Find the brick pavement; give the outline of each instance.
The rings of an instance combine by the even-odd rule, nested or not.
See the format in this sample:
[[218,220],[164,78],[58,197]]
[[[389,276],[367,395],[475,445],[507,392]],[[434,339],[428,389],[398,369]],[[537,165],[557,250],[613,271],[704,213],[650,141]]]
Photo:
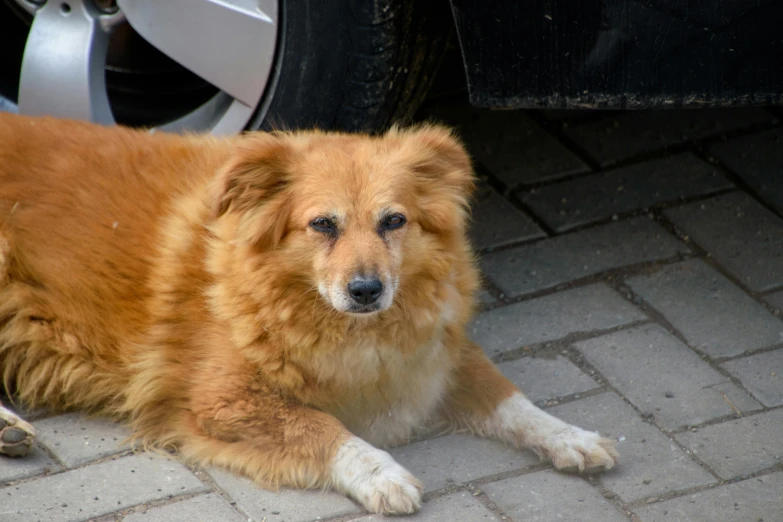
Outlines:
[[[434,437],[391,450],[395,457],[424,480],[427,500],[416,521],[558,520],[613,521],[783,521],[783,279],[783,196],[782,129],[775,111],[761,108],[649,113],[491,113],[436,100],[428,115],[459,127],[476,159],[482,182],[476,202],[473,238],[480,251],[486,286],[480,297],[483,311],[470,326],[471,333],[504,372],[538,404],[566,420],[617,439],[622,458],[620,466],[605,474],[582,476],[557,473],[530,453],[514,451],[499,443],[458,435]],[[106,421],[37,412],[33,420],[41,435],[33,454],[24,460],[0,460],[0,521],[112,520],[145,521],[167,520],[240,521],[377,520],[340,495],[319,492],[265,491],[223,471],[193,469],[159,455],[135,454],[124,444],[125,429]]]

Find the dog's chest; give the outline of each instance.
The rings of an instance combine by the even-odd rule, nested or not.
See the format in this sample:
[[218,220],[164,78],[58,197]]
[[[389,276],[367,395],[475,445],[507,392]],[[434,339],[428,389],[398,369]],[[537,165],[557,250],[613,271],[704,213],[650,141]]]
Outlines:
[[394,347],[371,344],[358,344],[346,350],[338,357],[340,364],[348,373],[344,374],[346,394],[332,411],[353,433],[376,445],[389,446],[407,442],[417,429],[423,429],[435,412],[447,389],[453,368],[453,362],[442,339],[438,338],[419,348],[415,354],[405,354]]

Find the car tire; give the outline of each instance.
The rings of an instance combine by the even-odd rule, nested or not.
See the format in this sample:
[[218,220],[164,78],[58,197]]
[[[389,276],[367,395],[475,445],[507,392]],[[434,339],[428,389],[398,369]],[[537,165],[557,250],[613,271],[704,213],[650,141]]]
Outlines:
[[277,56],[264,100],[248,126],[253,129],[319,128],[333,130],[372,132],[381,131],[394,122],[409,120],[427,92],[446,49],[453,25],[449,5],[445,0],[424,1],[408,0],[280,0],[282,26],[279,31]]

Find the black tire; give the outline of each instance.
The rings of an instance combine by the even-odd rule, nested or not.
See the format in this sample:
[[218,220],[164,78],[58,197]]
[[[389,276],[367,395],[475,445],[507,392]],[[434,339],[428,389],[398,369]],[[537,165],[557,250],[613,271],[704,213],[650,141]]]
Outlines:
[[280,0],[280,28],[277,57],[263,103],[248,128],[275,129],[316,128],[335,130],[374,132],[385,130],[391,123],[409,120],[429,89],[452,32],[453,23],[448,0]]

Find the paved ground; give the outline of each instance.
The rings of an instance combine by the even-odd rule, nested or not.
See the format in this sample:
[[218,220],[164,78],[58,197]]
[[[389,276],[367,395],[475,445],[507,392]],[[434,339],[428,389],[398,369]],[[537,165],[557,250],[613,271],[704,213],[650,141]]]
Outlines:
[[[759,108],[657,113],[523,113],[474,111],[459,103],[435,102],[430,115],[457,124],[476,158],[483,181],[475,211],[474,236],[486,278],[482,312],[471,326],[472,334],[508,376],[551,413],[616,439],[623,459],[618,469],[590,478],[557,473],[530,453],[513,451],[499,443],[462,436],[443,436],[392,450],[396,458],[425,481],[427,502],[415,521],[553,520],[616,521],[783,521],[783,229],[783,133],[775,112]],[[341,495],[287,491],[272,494],[221,471],[189,469],[163,457],[132,453],[119,443],[127,433],[117,425],[73,415],[41,416],[34,422],[41,439],[30,459],[0,461],[0,520],[35,520],[232,521],[375,520]]]

